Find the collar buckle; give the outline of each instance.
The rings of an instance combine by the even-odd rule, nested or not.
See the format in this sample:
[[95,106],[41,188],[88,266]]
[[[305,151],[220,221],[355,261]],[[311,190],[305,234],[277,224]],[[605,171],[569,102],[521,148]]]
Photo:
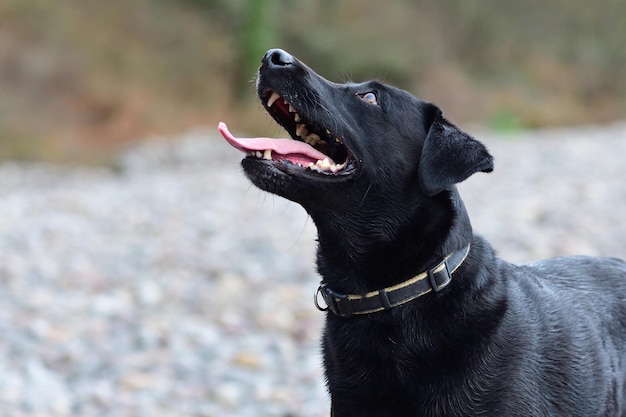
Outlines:
[[316,304],[319,309],[323,311],[327,309],[331,311],[337,316],[347,318],[353,316],[353,309],[347,294],[338,293],[330,288],[323,282],[319,287],[316,296],[320,292],[327,306],[324,310]]
[[444,289],[451,281],[452,279],[448,264],[447,259],[444,259],[441,263],[427,271],[430,284],[433,292],[437,293]]

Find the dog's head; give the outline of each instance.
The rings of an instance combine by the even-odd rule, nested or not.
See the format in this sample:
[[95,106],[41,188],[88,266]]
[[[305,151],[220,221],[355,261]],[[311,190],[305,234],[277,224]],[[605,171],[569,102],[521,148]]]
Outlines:
[[444,119],[439,108],[430,103],[418,100],[405,91],[376,82],[336,84],[326,80],[294,57],[281,50],[271,50],[263,57],[258,78],[257,91],[263,105],[269,113],[290,135],[292,139],[275,139],[263,138],[239,139],[230,134],[224,124],[219,125],[221,132],[231,144],[248,154],[242,163],[247,176],[260,188],[300,203],[310,213],[337,214],[350,211],[354,217],[359,213],[383,215],[386,206],[395,211],[410,211],[421,201],[435,196],[478,171],[488,172],[493,169],[492,159],[485,147]]

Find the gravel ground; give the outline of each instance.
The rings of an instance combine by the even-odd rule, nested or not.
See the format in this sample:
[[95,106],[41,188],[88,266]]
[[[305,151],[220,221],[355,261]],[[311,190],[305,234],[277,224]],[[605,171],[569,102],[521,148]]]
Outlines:
[[[240,154],[217,138],[214,130],[192,132],[173,140],[156,140],[121,154],[117,170],[4,162],[0,169],[0,416],[72,416],[315,417],[328,415],[328,398],[324,390],[318,342],[323,316],[313,307],[312,296],[319,280],[314,268],[315,228],[300,207],[254,189],[239,171]],[[570,253],[626,257],[626,222],[623,215],[626,202],[626,124],[568,130],[548,130],[505,136],[478,134],[496,157],[496,171],[474,176],[460,187],[476,229],[490,240],[504,258],[516,262]]]

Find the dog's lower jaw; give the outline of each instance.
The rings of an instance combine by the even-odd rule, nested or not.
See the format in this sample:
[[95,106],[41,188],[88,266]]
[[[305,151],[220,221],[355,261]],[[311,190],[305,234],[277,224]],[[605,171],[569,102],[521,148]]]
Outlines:
[[325,199],[329,195],[337,192],[335,185],[339,183],[352,181],[352,178],[340,177],[321,180],[315,176],[301,175],[303,168],[284,161],[268,161],[244,158],[241,162],[244,173],[252,183],[261,189],[299,204],[309,213],[319,209],[328,209]]
[[262,190],[282,197],[299,204],[303,206],[303,200],[308,200],[310,194],[314,193],[314,188],[315,184],[309,180],[295,175],[291,175],[279,169],[274,163],[265,161],[255,160],[250,160],[246,158],[242,160],[241,164],[245,174],[252,183]]
[[289,190],[293,187],[290,182],[290,178],[287,177],[274,166],[267,162],[255,160],[250,160],[246,158],[241,161],[241,164],[245,174],[252,183],[262,190],[278,195],[293,201],[293,199],[288,196],[292,194]]

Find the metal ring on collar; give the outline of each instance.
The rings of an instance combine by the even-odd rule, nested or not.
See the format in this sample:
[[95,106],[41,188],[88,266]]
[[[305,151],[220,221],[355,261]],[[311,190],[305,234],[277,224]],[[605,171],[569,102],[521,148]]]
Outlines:
[[320,306],[320,305],[318,302],[318,298],[320,295],[322,291],[322,286],[320,285],[314,295],[314,303],[316,307],[319,311],[326,311],[329,309],[328,305],[325,307]]

